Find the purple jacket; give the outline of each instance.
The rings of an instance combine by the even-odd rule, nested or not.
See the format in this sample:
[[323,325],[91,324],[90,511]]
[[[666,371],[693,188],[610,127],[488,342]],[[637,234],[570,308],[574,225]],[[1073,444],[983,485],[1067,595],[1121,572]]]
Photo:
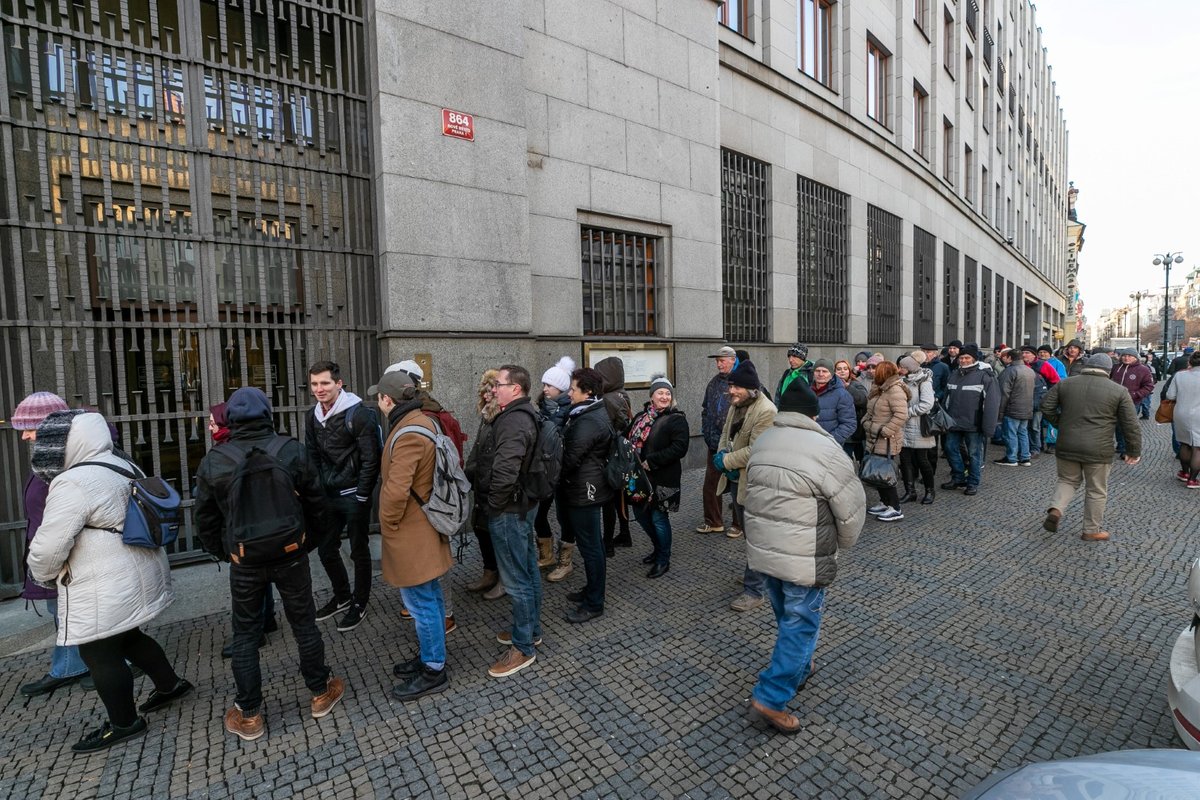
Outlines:
[[[42,523],[45,506],[49,490],[49,484],[32,473],[24,486],[24,503],[27,522],[26,541],[28,550],[28,543],[32,541]],[[24,581],[24,589],[20,597],[31,600],[45,600],[57,598],[57,592],[52,589],[47,589],[36,585],[26,573]]]
[[1153,375],[1149,367],[1140,363],[1135,363],[1131,365],[1117,364],[1110,373],[1111,380],[1123,386],[1129,393],[1135,405],[1148,396],[1152,395],[1155,385]]

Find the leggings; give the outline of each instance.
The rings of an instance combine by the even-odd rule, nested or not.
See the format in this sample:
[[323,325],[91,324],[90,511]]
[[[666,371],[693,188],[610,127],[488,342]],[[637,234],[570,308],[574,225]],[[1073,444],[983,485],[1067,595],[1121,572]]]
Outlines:
[[902,477],[905,487],[915,486],[916,478],[919,474],[921,482],[926,490],[934,489],[934,479],[936,468],[936,458],[937,448],[910,448],[906,447],[901,450],[900,461]]
[[1181,443],[1179,453],[1179,459],[1182,470],[1187,472],[1190,479],[1195,479],[1200,472],[1200,446],[1195,446]]
[[179,678],[159,644],[137,628],[112,636],[79,645],[80,655],[89,669],[95,683],[97,693],[105,706],[111,723],[115,726],[128,727],[136,721],[137,715],[134,696],[132,672],[127,661],[142,669],[152,680],[156,689],[163,692],[169,691],[177,685]]

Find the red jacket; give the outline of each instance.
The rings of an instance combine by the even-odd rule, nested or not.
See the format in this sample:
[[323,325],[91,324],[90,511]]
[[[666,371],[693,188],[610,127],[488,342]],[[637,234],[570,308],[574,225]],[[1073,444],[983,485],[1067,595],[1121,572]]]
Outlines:
[[1143,399],[1153,393],[1155,382],[1150,368],[1141,363],[1135,363],[1131,365],[1119,364],[1115,366],[1110,374],[1111,380],[1123,386],[1128,391],[1135,406]]

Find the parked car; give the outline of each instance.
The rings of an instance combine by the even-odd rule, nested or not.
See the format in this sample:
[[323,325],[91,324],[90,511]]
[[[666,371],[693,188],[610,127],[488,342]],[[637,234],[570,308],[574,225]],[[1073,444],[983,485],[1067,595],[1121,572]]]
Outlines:
[[1148,749],[1111,752],[1027,765],[993,775],[962,796],[961,800],[1028,800],[1032,798],[1132,798],[1152,797],[1161,800],[1196,800],[1200,786],[1200,753],[1168,749]]
[[1180,738],[1189,749],[1200,750],[1200,557],[1191,564],[1188,586],[1190,604],[1193,615],[1192,621],[1181,633],[1176,641],[1171,655],[1168,688],[1168,702],[1175,726]]

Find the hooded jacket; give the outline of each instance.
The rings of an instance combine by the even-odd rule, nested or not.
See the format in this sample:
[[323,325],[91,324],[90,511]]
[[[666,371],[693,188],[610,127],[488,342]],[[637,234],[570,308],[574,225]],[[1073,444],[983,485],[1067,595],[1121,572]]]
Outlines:
[[741,483],[744,499],[748,568],[802,586],[829,586],[836,577],[838,551],[853,546],[862,531],[867,499],[852,462],[835,440],[814,420],[796,412],[782,412],[774,416],[773,425],[755,440]]
[[943,406],[953,420],[951,431],[960,432],[981,432],[990,435],[996,428],[1000,399],[1000,394],[996,387],[996,380],[990,371],[978,363],[968,367],[959,367],[952,372],[947,382],[947,388]]
[[1009,417],[1019,420],[1032,420],[1034,410],[1035,375],[1032,369],[1021,361],[1015,361],[1007,367],[998,380],[999,389],[1001,396],[998,417]]
[[630,397],[624,389],[625,375],[623,361],[614,355],[598,361],[594,368],[603,377],[602,398],[613,429],[622,433],[628,426],[632,418],[632,407]]
[[865,444],[869,452],[878,455],[898,456],[903,446],[904,430],[908,415],[908,405],[911,394],[899,375],[894,375],[881,386],[877,384],[872,387],[863,419],[863,427],[865,435]]
[[567,392],[562,392],[557,398],[551,399],[543,395],[539,401],[539,409],[543,418],[552,421],[561,431],[566,422],[566,418],[571,406],[570,398]]
[[908,404],[908,417],[904,425],[903,440],[903,448],[926,449],[937,447],[936,437],[923,435],[921,428],[921,419],[932,410],[936,400],[931,369],[923,368],[904,376],[903,380],[910,393]]
[[125,632],[151,621],[173,601],[167,555],[163,548],[144,548],[125,545],[119,532],[123,528],[130,491],[129,479],[103,466],[75,466],[85,462],[103,462],[129,470],[129,462],[113,454],[113,441],[107,423],[100,414],[84,413],[73,418],[67,439],[62,471],[51,482],[41,525],[30,545],[28,561],[29,575],[40,584],[58,583],[58,646],[79,645]]
[[605,468],[614,431],[607,417],[607,408],[602,400],[572,405],[563,432],[563,456],[557,497],[561,503],[571,506],[592,506],[607,502],[614,494],[605,477]]
[[[820,410],[817,420],[818,424],[832,436],[841,445],[855,434],[858,423],[858,418],[853,397],[838,377],[834,375],[822,390],[814,384],[809,384],[817,396]],[[781,393],[776,397],[782,397]]]
[[1125,438],[1125,453],[1131,457],[1141,457],[1142,436],[1133,403],[1127,391],[1109,379],[1108,370],[1086,366],[1078,375],[1070,377],[1051,388],[1040,405],[1045,419],[1059,428],[1055,455],[1061,459],[1087,464],[1112,462],[1115,454],[1114,429],[1120,425]]
[[380,454],[380,430],[378,418],[373,410],[364,406],[358,397],[343,390],[335,404],[334,413],[326,417],[323,424],[317,420],[319,405],[306,415],[306,447],[315,472],[330,496],[355,496],[368,503],[379,476]]

